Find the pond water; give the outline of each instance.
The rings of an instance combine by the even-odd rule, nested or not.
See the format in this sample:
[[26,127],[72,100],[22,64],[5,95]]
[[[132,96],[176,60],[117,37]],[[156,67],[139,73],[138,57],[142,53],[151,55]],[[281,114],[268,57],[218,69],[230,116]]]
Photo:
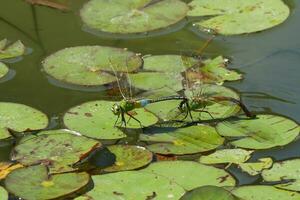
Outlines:
[[[99,45],[126,48],[134,52],[138,52],[144,54],[188,54],[197,50],[210,38],[208,34],[195,32],[189,23],[181,23],[163,32],[156,32],[152,34],[118,38],[112,35],[95,33],[87,30],[82,24],[78,11],[86,0],[79,0],[72,2],[72,8],[70,12],[65,12],[41,6],[32,6],[20,0],[7,0],[0,3],[0,38],[7,38],[12,41],[20,39],[30,49],[21,61],[16,62],[12,61],[9,65],[15,74],[11,80],[0,83],[0,100],[25,104],[41,110],[51,118],[50,128],[62,128],[62,123],[60,118],[65,111],[74,106],[84,102],[92,100],[107,99],[106,91],[83,91],[76,88],[69,88],[48,78],[41,69],[41,61],[48,55],[66,47],[84,45]],[[244,102],[254,112],[275,113],[286,116],[300,123],[300,81],[299,77],[300,71],[299,65],[300,61],[300,42],[299,38],[300,2],[295,0],[285,0],[291,9],[291,15],[286,22],[269,30],[253,34],[227,37],[217,36],[204,51],[203,56],[212,56],[223,55],[231,60],[230,68],[236,69],[244,74],[244,79],[236,82],[226,83],[226,85],[239,91]],[[282,148],[278,148],[256,152],[252,159],[256,159],[265,156],[272,156],[276,161],[300,156],[300,139]],[[239,178],[239,184],[245,184],[257,182],[256,178],[248,177],[235,168],[228,169]],[[0,146],[0,161],[8,160],[11,146]]]

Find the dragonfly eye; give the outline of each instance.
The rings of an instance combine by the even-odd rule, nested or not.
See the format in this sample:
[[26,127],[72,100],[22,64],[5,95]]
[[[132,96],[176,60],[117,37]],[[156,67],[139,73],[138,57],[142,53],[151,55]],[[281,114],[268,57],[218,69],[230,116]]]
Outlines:
[[112,111],[115,115],[119,115],[120,114],[120,110],[121,110],[119,105],[116,104],[115,103],[111,109]]

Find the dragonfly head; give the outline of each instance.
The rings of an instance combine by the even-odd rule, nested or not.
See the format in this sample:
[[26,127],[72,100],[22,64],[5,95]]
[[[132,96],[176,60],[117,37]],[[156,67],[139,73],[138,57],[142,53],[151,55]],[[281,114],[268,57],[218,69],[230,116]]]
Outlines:
[[112,111],[115,115],[119,115],[121,112],[121,106],[118,104],[114,104],[111,109]]

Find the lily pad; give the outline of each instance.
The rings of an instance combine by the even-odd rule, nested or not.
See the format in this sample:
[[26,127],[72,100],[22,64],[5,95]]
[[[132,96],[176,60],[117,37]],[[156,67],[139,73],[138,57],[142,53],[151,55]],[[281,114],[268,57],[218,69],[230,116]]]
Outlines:
[[2,187],[0,185],[0,199],[3,200],[8,200],[8,194],[6,190]]
[[20,163],[15,164],[11,162],[0,162],[0,180],[5,179],[8,174],[12,171],[19,168],[23,167],[23,165],[19,164]]
[[238,197],[244,200],[271,200],[279,199],[282,200],[296,200],[300,199],[300,194],[296,192],[294,192],[278,189],[272,186],[254,185],[252,186],[245,186],[239,187],[233,190],[232,193]]
[[[111,109],[113,105],[118,102],[106,101],[90,101],[92,102],[87,102],[72,108],[66,112],[63,119],[65,126],[72,130],[77,131],[84,135],[92,138],[103,139],[117,139],[127,137],[119,128],[114,126],[115,123],[118,117],[112,113]],[[158,120],[156,116],[151,113],[146,111],[142,108],[137,108],[139,109],[134,109],[134,113],[132,112],[137,119],[140,120],[142,125],[146,127],[155,124]],[[127,128],[141,128],[140,124],[134,120],[130,120],[127,124]],[[128,121],[129,117],[125,115],[126,121]],[[116,125],[121,125],[121,121],[119,118],[119,123]]]
[[231,163],[238,164],[246,162],[250,158],[253,151],[249,151],[242,149],[221,149],[223,150],[218,150],[215,152],[209,155],[200,157],[199,162],[205,164],[212,164],[227,163]]
[[[203,109],[195,110],[197,111],[192,111],[192,116],[194,120],[209,120],[213,119],[226,118],[230,116],[233,116],[241,110],[238,105],[233,103],[229,101],[216,101],[212,98],[223,97],[229,97],[238,100],[240,99],[238,94],[232,90],[223,86],[208,84],[203,84],[201,85],[195,85],[195,87],[185,91],[186,96],[190,98],[196,97],[204,100],[207,102],[207,106]],[[184,119],[185,113],[181,113],[178,108],[180,100],[172,100],[174,101],[160,102],[153,104],[147,105],[146,109],[154,113],[163,120],[166,121],[178,119],[180,120]],[[189,116],[184,120],[191,121]]]
[[222,136],[231,137],[236,137],[240,138],[230,143],[233,145],[239,147],[251,149],[266,149],[278,146],[283,146],[291,142],[299,135],[300,127],[297,123],[287,118],[280,116],[265,114],[260,114],[254,119],[240,119],[229,121],[222,122],[217,125],[217,130]]
[[41,134],[37,136],[23,141],[14,148],[12,157],[11,159],[19,162],[27,166],[40,163],[47,165],[51,174],[56,173],[68,172],[78,170],[72,167],[72,165],[88,156],[92,152],[100,147],[101,147],[101,143],[95,140],[73,134],[67,130],[53,130],[41,132]]
[[113,75],[113,71],[120,72],[131,72],[137,69],[142,65],[142,61],[140,57],[134,53],[123,49],[110,47],[100,46],[79,46],[77,47],[72,47],[63,49],[47,57],[43,62],[43,67],[46,73],[58,80],[61,81],[73,84],[87,86],[97,86],[110,83],[116,81],[116,77]]
[[0,59],[5,59],[19,57],[17,56],[22,56],[25,52],[25,47],[23,43],[19,40],[9,45],[8,46],[8,41],[5,39],[4,39],[0,41]]
[[185,192],[183,188],[174,182],[171,181],[165,177],[145,172],[137,171],[123,171],[125,172],[120,172],[94,176],[92,177],[94,184],[94,188],[82,197],[76,198],[76,200],[86,199],[84,196],[91,200],[95,200],[102,199],[100,200],[125,199],[130,199],[135,200],[144,199],[167,200],[165,199],[175,200],[179,199]]
[[254,176],[260,174],[262,170],[270,168],[272,166],[273,162],[272,158],[265,157],[267,158],[262,158],[258,159],[258,162],[254,162],[240,163],[239,166],[242,170],[242,171],[246,172],[250,175]]
[[194,23],[201,29],[211,29],[215,32],[220,34],[229,35],[241,34],[246,33],[250,33],[260,31],[268,29],[280,24],[285,21],[288,17],[290,12],[288,6],[285,5],[282,0],[253,0],[249,1],[231,0],[216,0],[212,1],[200,0],[194,0],[188,5],[192,8],[188,13],[189,16],[206,16],[210,18],[199,21],[201,22]]
[[239,200],[239,199],[228,191],[220,187],[212,186],[204,186],[192,190],[188,192],[183,196],[179,199],[182,200]]
[[5,180],[5,186],[8,191],[13,194],[23,199],[41,199],[45,200],[58,198],[67,196],[79,190],[84,187],[88,184],[90,180],[90,176],[85,172],[77,173],[69,173],[53,175],[49,175],[46,166],[38,165],[25,168],[21,168],[16,170],[9,174]]
[[144,148],[144,147],[128,145],[114,145],[112,146],[107,146],[108,150],[116,156],[116,160],[114,164],[114,165],[104,169],[104,171],[109,172],[119,171],[136,169],[144,166],[148,164],[152,161],[152,153]]
[[85,4],[80,13],[83,22],[90,28],[106,32],[123,34],[134,33],[139,33],[151,31],[167,27],[178,22],[183,19],[186,15],[188,8],[186,4],[178,0],[164,0],[160,1],[144,0],[117,0],[113,2],[109,2],[105,0],[92,0]]
[[201,125],[197,126],[192,126],[185,128],[176,129],[175,131],[153,134],[141,134],[139,139],[143,141],[158,142],[153,144],[148,145],[147,148],[151,151],[160,154],[174,154],[178,155],[198,153],[207,151],[212,150],[223,144],[224,140],[216,131],[215,128],[207,125]]
[[274,163],[271,169],[267,169],[262,172],[262,176],[265,181],[288,181],[288,183],[279,184],[275,185],[276,187],[284,189],[297,191],[300,192],[300,170],[299,172],[300,164],[300,159],[291,159],[293,160],[288,160]]
[[48,120],[47,116],[43,113],[31,107],[21,104],[6,102],[0,102],[0,140],[9,138],[11,136],[8,130],[11,130],[17,132],[22,132],[27,131],[38,130],[46,128],[48,124]]
[[152,173],[158,175],[164,176],[168,178],[173,182],[175,182],[186,190],[191,190],[198,187],[207,185],[222,186],[235,186],[235,181],[233,177],[228,173],[224,170],[220,169],[210,166],[203,165],[199,163],[191,161],[164,161],[160,162],[157,162],[150,165],[146,168],[140,171]]
[[9,69],[4,63],[0,62],[0,79],[6,75],[9,71]]
[[131,80],[132,85],[137,88],[144,90],[150,90],[167,89],[171,89],[175,91],[178,91],[183,89],[182,83],[181,82],[183,78],[182,78],[181,74],[176,72],[172,73],[151,72],[141,72],[134,74],[130,74],[129,76]]

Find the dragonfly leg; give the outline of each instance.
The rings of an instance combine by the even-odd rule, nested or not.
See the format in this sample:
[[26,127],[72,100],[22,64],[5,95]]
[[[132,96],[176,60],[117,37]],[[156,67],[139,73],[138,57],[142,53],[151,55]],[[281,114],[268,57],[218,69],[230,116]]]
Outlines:
[[192,116],[190,107],[188,103],[188,101],[186,104],[187,108],[187,112],[189,115],[192,121],[193,121],[193,117]]
[[123,122],[126,129],[126,122],[124,114],[125,113],[122,109],[121,114],[121,121],[122,119],[121,127],[123,124]]
[[140,121],[137,119],[132,115],[127,112],[125,113],[130,117],[128,121],[132,118],[133,119],[139,123],[141,127],[143,127]]
[[116,125],[120,117],[120,114],[119,114],[116,121],[115,120],[114,127],[116,127]]

